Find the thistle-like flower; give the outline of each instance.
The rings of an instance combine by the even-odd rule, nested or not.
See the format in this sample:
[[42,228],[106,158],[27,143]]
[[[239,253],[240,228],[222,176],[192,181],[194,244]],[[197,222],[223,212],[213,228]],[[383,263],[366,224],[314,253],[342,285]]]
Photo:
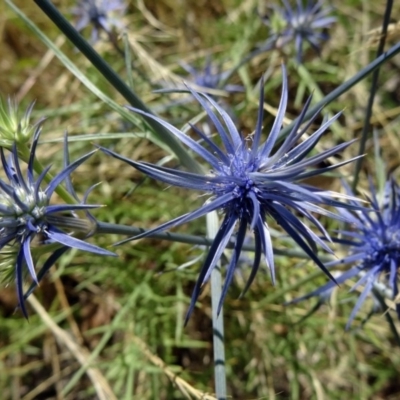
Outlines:
[[276,23],[277,27],[269,18],[263,18],[263,22],[271,28],[272,32],[272,40],[277,48],[281,48],[290,42],[295,42],[296,56],[298,64],[302,62],[303,50],[304,42],[307,42],[319,55],[320,51],[320,43],[330,38],[326,31],[337,19],[329,14],[333,10],[329,7],[323,7],[323,1],[306,0],[306,4],[304,7],[304,0],[296,0],[296,7],[292,8],[288,0],[282,0],[285,8],[277,10],[283,23]]
[[[353,213],[343,209],[337,211],[352,225],[353,231],[340,231],[341,237],[334,240],[340,244],[349,248],[348,255],[342,259],[328,263],[327,267],[336,267],[342,264],[347,264],[352,267],[336,278],[338,284],[342,283],[355,277],[359,278],[352,290],[363,285],[363,290],[352,311],[346,328],[348,328],[362,305],[375,286],[382,283],[391,289],[394,299],[399,295],[398,282],[398,277],[400,261],[400,187],[391,177],[385,185],[383,196],[379,199],[375,188],[370,180],[370,201],[373,212],[366,210],[359,210]],[[308,298],[319,295],[334,286],[330,282],[302,297],[295,299],[290,303],[295,303]],[[400,303],[396,303],[396,311],[400,319]],[[353,195],[351,189],[345,185],[349,195]]]
[[34,124],[31,124],[30,119],[31,113],[35,102],[30,103],[23,116],[20,112],[18,103],[13,99],[9,97],[7,101],[7,106],[0,98],[0,146],[2,147],[11,148],[14,142],[21,144],[25,144],[31,140],[36,126],[40,121]]
[[190,65],[183,62],[179,63],[191,76],[191,81],[196,85],[203,88],[208,89],[218,89],[223,90],[230,93],[243,91],[243,87],[239,85],[227,84],[220,88],[221,83],[225,80],[230,73],[230,71],[222,71],[222,64],[213,63],[210,56],[208,56],[205,61],[204,67],[201,69],[197,69]]
[[[45,263],[45,271],[50,267],[49,263],[53,262],[68,248],[74,248],[102,255],[115,255],[115,254],[70,235],[63,229],[67,229],[72,233],[80,232],[87,236],[94,229],[93,222],[89,219],[81,219],[76,217],[76,212],[82,211],[100,207],[96,205],[78,204],[50,204],[51,197],[59,185],[64,181],[69,181],[69,175],[79,166],[93,154],[93,152],[82,157],[67,166],[49,182],[43,190],[42,185],[49,171],[50,167],[45,168],[41,174],[35,180],[34,175],[35,153],[42,125],[38,125],[35,131],[29,157],[26,174],[26,179],[23,175],[16,145],[12,147],[9,157],[5,156],[4,148],[0,148],[0,157],[5,175],[9,183],[0,179],[0,251],[4,249],[9,256],[15,254],[14,273],[19,304],[25,317],[27,313],[24,303],[23,282],[25,264],[33,281],[37,284],[40,278],[36,273],[34,262],[31,250],[31,245],[54,245],[50,247],[54,252]],[[68,152],[66,144],[64,152]],[[71,193],[74,198],[75,193]]]
[[[212,167],[210,174],[200,174],[173,169],[144,162],[137,162],[123,157],[107,149],[103,151],[129,164],[153,178],[172,185],[196,190],[210,194],[210,198],[197,210],[190,212],[134,238],[143,237],[193,220],[215,210],[223,211],[224,218],[201,269],[193,294],[187,317],[191,314],[203,284],[207,282],[213,270],[230,240],[234,242],[233,254],[227,268],[226,277],[219,306],[221,307],[234,274],[246,236],[246,232],[249,228],[254,232],[255,248],[252,270],[244,290],[246,292],[253,280],[259,267],[262,254],[270,270],[273,282],[275,278],[273,246],[267,221],[267,217],[275,220],[313,261],[331,277],[329,273],[316,255],[316,243],[329,252],[328,246],[320,236],[329,240],[329,235],[313,213],[341,218],[335,214],[322,208],[316,204],[326,204],[342,207],[347,206],[339,200],[342,195],[295,182],[335,169],[351,161],[344,161],[339,164],[307,171],[308,167],[315,167],[324,160],[346,148],[351,142],[341,144],[307,158],[321,137],[340,114],[323,123],[319,129],[302,142],[298,143],[302,136],[310,127],[316,115],[302,128],[304,117],[312,99],[308,100],[295,125],[280,147],[274,151],[281,130],[288,99],[287,78],[284,70],[282,95],[277,115],[267,140],[262,144],[263,102],[264,94],[261,88],[257,122],[254,134],[245,139],[241,136],[232,120],[225,110],[214,101],[211,97],[188,88],[205,111],[212,122],[223,145],[222,149],[194,125],[192,129],[202,140],[202,145],[168,123],[159,118],[130,107],[129,109],[159,122]],[[300,217],[304,218],[319,231],[317,235]]]
[[122,30],[123,25],[120,19],[125,12],[126,8],[126,3],[122,0],[79,0],[77,7],[72,9],[73,14],[79,17],[79,18],[76,24],[76,30],[80,31],[89,25],[92,25],[91,39],[91,43],[95,43],[99,38],[99,32],[102,30],[110,34],[113,26]]

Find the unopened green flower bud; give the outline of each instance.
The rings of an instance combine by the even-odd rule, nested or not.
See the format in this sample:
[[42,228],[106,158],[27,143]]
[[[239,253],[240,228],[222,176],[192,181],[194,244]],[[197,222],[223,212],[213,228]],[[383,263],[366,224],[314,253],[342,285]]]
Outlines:
[[33,101],[27,108],[24,114],[22,116],[21,114],[18,103],[13,99],[9,97],[6,103],[0,99],[0,146],[2,147],[11,148],[14,142],[21,143],[27,143],[32,139],[35,127],[42,121],[33,124],[30,123],[30,118],[34,103]]

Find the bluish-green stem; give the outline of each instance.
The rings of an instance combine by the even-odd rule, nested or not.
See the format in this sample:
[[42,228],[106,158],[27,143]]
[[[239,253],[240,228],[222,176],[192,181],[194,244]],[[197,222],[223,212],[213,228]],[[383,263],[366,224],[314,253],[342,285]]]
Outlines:
[[[207,247],[211,246],[214,241],[210,238],[200,236],[167,232],[152,233],[148,237],[150,238],[188,244]],[[125,235],[134,237],[147,231],[145,229],[132,226],[108,223],[98,221],[95,231],[95,235],[104,234],[112,234]],[[309,259],[309,256],[302,251],[274,248],[274,255],[286,256],[303,259]],[[254,252],[255,250],[254,246],[245,243],[242,247],[243,251],[247,251]],[[332,256],[326,255],[327,256],[321,255],[318,257],[324,262],[328,262],[333,260]],[[234,241],[229,241],[226,247],[228,249],[234,249]]]
[[[218,314],[218,312],[220,299],[222,294],[222,286],[221,263],[219,260],[211,274],[211,287],[212,299],[211,297],[212,313],[213,341],[214,371],[215,387],[215,393],[218,400],[227,400],[227,386],[225,358],[225,339],[223,317],[223,307]],[[207,234],[210,238],[214,238],[217,234],[218,230],[218,217],[216,212],[207,214]]]
[[[377,68],[372,75],[372,79],[370,93],[366,110],[362,133],[360,141],[359,150],[358,154],[361,155],[365,153],[366,143],[370,129],[370,122],[372,114],[372,109],[378,84],[380,68]],[[377,58],[381,56],[384,50],[385,43],[388,26],[390,22],[391,13],[393,4],[393,0],[388,0],[386,4],[386,9],[382,24],[381,37],[378,46],[376,57]],[[358,184],[359,176],[364,158],[362,157],[356,160],[355,165],[355,169],[352,187],[353,192],[355,192]]]

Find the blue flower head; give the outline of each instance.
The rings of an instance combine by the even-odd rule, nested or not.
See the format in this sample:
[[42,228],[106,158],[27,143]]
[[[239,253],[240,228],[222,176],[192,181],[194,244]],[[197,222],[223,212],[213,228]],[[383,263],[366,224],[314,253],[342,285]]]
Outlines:
[[[0,147],[0,158],[7,181],[0,179],[0,251],[4,251],[11,260],[15,254],[15,279],[19,304],[24,315],[28,315],[24,304],[23,281],[25,265],[35,285],[43,274],[67,248],[74,248],[102,255],[115,255],[115,254],[72,236],[65,231],[67,228],[71,233],[83,232],[86,237],[94,228],[92,220],[77,218],[76,212],[89,210],[100,206],[83,204],[50,204],[51,198],[54,192],[63,181],[67,181],[67,188],[71,184],[69,176],[75,169],[91,156],[93,152],[86,155],[70,164],[66,162],[65,168],[51,180],[45,188],[43,184],[49,171],[50,167],[45,168],[41,174],[35,179],[34,175],[35,153],[42,125],[38,125],[35,130],[25,177],[22,171],[16,144],[12,148],[10,155],[6,157],[4,149]],[[36,273],[31,246],[35,242],[35,247],[39,245],[58,244],[55,251],[44,264],[40,275]],[[67,140],[65,140],[65,159],[68,160]],[[76,197],[75,192],[71,192],[72,197]]]
[[122,0],[79,0],[77,6],[72,9],[73,14],[79,17],[75,27],[79,31],[92,24],[91,42],[94,43],[99,39],[99,33],[101,29],[110,34],[113,26],[122,30],[123,25],[120,20],[126,9],[126,3]]
[[[254,232],[255,248],[252,270],[244,290],[245,293],[253,280],[264,256],[274,282],[275,278],[273,246],[267,219],[273,219],[281,226],[318,266],[331,276],[316,255],[316,243],[329,252],[328,247],[322,238],[329,239],[328,234],[314,214],[318,214],[340,217],[322,208],[317,204],[327,204],[342,207],[347,206],[339,200],[340,194],[322,190],[296,182],[310,177],[322,174],[348,162],[344,161],[339,164],[321,168],[318,164],[347,147],[350,142],[335,146],[318,154],[310,155],[321,137],[340,114],[323,123],[317,131],[299,143],[305,132],[309,129],[317,114],[303,128],[304,116],[312,99],[308,100],[296,124],[279,148],[275,149],[282,125],[288,100],[287,78],[284,70],[282,96],[276,118],[266,141],[262,142],[263,106],[264,93],[261,89],[257,121],[254,133],[246,138],[242,137],[228,113],[209,96],[187,88],[206,112],[213,124],[221,142],[221,147],[196,127],[191,127],[201,140],[201,144],[161,119],[136,109],[129,108],[136,112],[158,121],[212,167],[208,174],[193,173],[127,159],[107,149],[103,151],[129,164],[153,178],[172,185],[208,193],[210,197],[201,207],[136,237],[143,237],[187,222],[219,209],[223,215],[223,220],[202,267],[195,287],[187,317],[188,318],[193,309],[202,287],[207,281],[228,243],[233,240],[234,247],[232,256],[227,267],[226,277],[220,301],[221,307],[239,259],[248,228]],[[307,224],[314,226],[318,232],[317,234]],[[309,166],[316,169],[308,170]],[[303,217],[308,223],[302,221]]]
[[295,45],[297,62],[301,64],[302,60],[304,42],[307,42],[319,55],[320,51],[320,43],[327,40],[329,36],[326,31],[337,19],[329,14],[333,10],[329,7],[323,7],[323,1],[306,0],[306,5],[304,5],[304,0],[296,0],[296,7],[291,7],[289,0],[282,0],[285,8],[277,10],[283,22],[283,26],[277,30],[268,18],[263,18],[264,23],[272,29],[272,38],[277,47],[283,47],[288,43],[294,41]]
[[212,57],[208,56],[205,61],[204,67],[201,69],[197,69],[190,65],[180,61],[180,65],[191,75],[191,81],[200,87],[207,89],[218,89],[223,90],[230,93],[243,91],[243,87],[239,85],[226,84],[225,86],[221,87],[221,83],[225,80],[230,73],[230,71],[222,71],[222,65],[212,62],[211,58]]
[[[346,264],[352,266],[335,279],[339,284],[357,276],[358,280],[351,290],[363,285],[363,290],[353,309],[346,327],[348,328],[362,305],[375,286],[380,282],[390,287],[394,299],[399,294],[398,283],[398,277],[400,262],[400,188],[393,178],[389,178],[385,186],[383,196],[379,199],[375,188],[370,180],[370,200],[373,212],[366,210],[360,210],[353,212],[343,209],[338,212],[351,224],[353,229],[340,231],[341,237],[334,240],[348,248],[348,255],[342,259],[332,262],[325,266],[330,267]],[[334,286],[330,282],[316,290],[302,297],[295,299],[291,303],[297,302],[320,294]],[[400,319],[400,304],[396,303],[396,310]],[[349,195],[353,195],[351,190],[346,184],[345,186]]]

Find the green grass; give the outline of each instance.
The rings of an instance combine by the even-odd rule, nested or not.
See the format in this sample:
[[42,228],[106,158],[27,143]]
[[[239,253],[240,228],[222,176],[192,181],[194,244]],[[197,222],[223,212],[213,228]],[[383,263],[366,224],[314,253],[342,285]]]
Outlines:
[[[0,289],[0,391],[2,400],[33,399],[212,399],[214,391],[210,287],[205,288],[187,327],[182,325],[200,263],[182,269],[178,268],[201,254],[201,249],[147,239],[114,248],[119,258],[103,258],[72,251],[61,259],[35,292],[35,299],[29,303],[30,317],[27,322],[15,308],[16,296],[13,285]],[[358,293],[351,294],[345,284],[335,290],[330,302],[299,324],[317,300],[284,307],[283,302],[306,293],[326,281],[315,265],[302,260],[279,256],[277,260],[277,286],[273,287],[267,272],[261,272],[244,298],[238,298],[243,288],[243,279],[237,279],[225,301],[226,359],[229,397],[240,400],[261,399],[333,399],[396,399],[400,397],[398,378],[400,352],[382,314],[374,315],[363,327],[359,326],[369,311],[368,304],[363,307],[349,331],[343,330]],[[127,120],[88,89],[63,66],[13,12],[6,6],[0,18],[1,40],[0,85],[2,96],[16,95],[24,107],[36,98],[34,117],[48,116],[38,154],[44,166],[52,162],[54,172],[60,168],[62,155],[60,139],[65,129],[70,131],[72,160],[93,149],[93,143],[111,148],[130,158],[157,162],[168,153],[146,138],[150,136],[136,116]],[[134,67],[129,78],[123,59],[104,41],[94,46],[125,81],[133,81],[135,93],[151,108],[163,108],[163,117],[181,127],[201,111],[196,103],[172,106],[178,95],[152,93],[153,84],[182,72],[178,60],[190,62],[210,53],[230,67],[265,38],[267,30],[259,21],[256,11],[257,1],[172,2],[164,0],[145,3],[147,10],[140,6],[143,2],[131,2],[127,15]],[[166,187],[142,176],[131,168],[98,152],[73,175],[74,186],[81,195],[93,184],[101,182],[89,197],[89,202],[106,205],[93,213],[101,221],[151,227],[190,210],[205,199],[194,194]],[[324,46],[321,59],[307,51],[305,68],[298,69],[287,56],[290,90],[289,121],[297,116],[307,96],[314,90],[314,103],[364,66],[374,57],[375,47],[369,44],[369,31],[380,27],[385,4],[355,0],[337,8],[338,22],[332,31],[332,39]],[[267,71],[266,99],[271,115],[264,120],[266,133],[279,103],[281,79],[281,55],[270,53],[256,58],[234,75],[232,82],[246,86],[246,93],[228,97],[227,101],[237,113],[241,129],[246,135],[254,130],[258,95],[254,87],[263,72]],[[379,89],[373,115],[373,125],[379,131],[383,158],[391,170],[400,164],[396,88],[398,82],[396,64],[394,60],[382,68]],[[346,110],[320,145],[324,148],[360,135],[370,85],[366,79],[326,108],[323,114]],[[119,106],[127,103],[69,43],[59,45],[83,75]],[[19,2],[22,10],[55,42],[60,40],[60,33],[32,2]],[[375,173],[373,141],[369,141],[363,171]],[[180,228],[182,232],[204,235],[206,231],[204,220]],[[121,239],[117,234],[90,239],[96,244],[107,247]],[[314,183],[340,191],[340,180],[331,177]],[[67,15],[72,1],[53,2]],[[341,169],[342,176],[352,175],[352,165]],[[355,155],[358,148],[355,144],[342,157]],[[359,187],[367,188],[364,172]],[[395,3],[394,17],[400,12],[400,5]],[[47,56],[50,60],[46,66],[41,67]]]

